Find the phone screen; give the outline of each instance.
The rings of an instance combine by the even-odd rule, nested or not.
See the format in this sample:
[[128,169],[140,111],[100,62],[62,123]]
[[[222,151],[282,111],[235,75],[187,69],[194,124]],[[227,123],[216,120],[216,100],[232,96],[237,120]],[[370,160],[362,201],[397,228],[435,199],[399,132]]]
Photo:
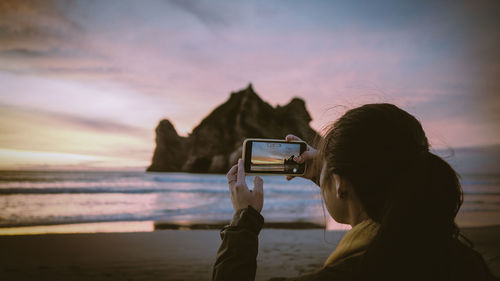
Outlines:
[[279,142],[253,141],[251,147],[250,172],[262,173],[260,172],[269,173],[298,174],[302,174],[304,171],[304,164],[299,164],[294,160],[294,156],[299,156],[301,153],[301,143]]

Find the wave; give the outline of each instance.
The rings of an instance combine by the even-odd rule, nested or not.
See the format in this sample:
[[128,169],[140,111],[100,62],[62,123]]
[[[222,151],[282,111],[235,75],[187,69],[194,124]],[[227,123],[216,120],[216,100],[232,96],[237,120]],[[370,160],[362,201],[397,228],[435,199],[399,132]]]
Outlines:
[[483,195],[496,196],[500,196],[500,191],[463,191],[464,195]]
[[[6,195],[17,194],[110,194],[136,194],[159,193],[170,193],[174,192],[181,193],[198,193],[217,194],[228,193],[227,187],[206,185],[211,188],[190,188],[186,189],[150,184],[146,182],[130,182],[126,183],[120,182],[94,182],[89,184],[88,182],[60,182],[49,184],[34,183],[26,184],[11,183],[7,185],[0,184],[0,194]],[[264,187],[264,193],[269,194],[319,194],[319,189],[307,187],[301,188],[297,188],[293,186],[270,184],[272,187]],[[475,195],[500,196],[500,190],[464,190],[464,195]]]
[[[215,194],[225,194],[230,192],[226,189],[171,189],[151,188],[131,189],[115,188],[111,189],[107,188],[61,188],[56,187],[52,188],[0,188],[0,195],[33,194],[139,194],[162,193],[192,193]],[[319,192],[308,190],[288,190],[272,189],[273,188],[264,190],[266,194],[316,194]]]
[[464,204],[475,204],[482,205],[480,204],[491,205],[500,205],[500,202],[496,201],[477,200],[472,200],[470,201],[464,201]]
[[226,185],[227,181],[224,177],[223,179],[219,178],[213,178],[207,177],[209,178],[193,177],[172,178],[162,177],[156,177],[152,178],[153,181],[163,183],[163,182],[168,183],[222,183]]
[[500,180],[496,178],[492,179],[488,179],[478,180],[469,179],[461,180],[461,185],[464,186],[496,186],[500,185]]
[[21,194],[137,194],[160,193],[170,193],[174,192],[185,193],[228,193],[228,191],[222,190],[194,189],[189,189],[185,190],[181,189],[118,189],[96,188],[29,188],[5,188],[0,190],[0,194],[6,195]]

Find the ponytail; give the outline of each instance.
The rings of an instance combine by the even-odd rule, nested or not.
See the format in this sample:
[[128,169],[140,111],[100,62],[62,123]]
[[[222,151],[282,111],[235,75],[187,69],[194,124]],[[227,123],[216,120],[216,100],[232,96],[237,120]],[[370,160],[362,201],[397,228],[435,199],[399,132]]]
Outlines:
[[389,188],[390,192],[381,214],[379,231],[367,251],[360,266],[361,280],[370,277],[378,276],[386,280],[428,280],[432,277],[437,277],[435,270],[445,261],[447,246],[457,238],[459,232],[454,220],[463,200],[462,191],[457,174],[450,165],[437,155],[427,151],[422,151],[414,160],[412,164],[403,171],[396,175]]

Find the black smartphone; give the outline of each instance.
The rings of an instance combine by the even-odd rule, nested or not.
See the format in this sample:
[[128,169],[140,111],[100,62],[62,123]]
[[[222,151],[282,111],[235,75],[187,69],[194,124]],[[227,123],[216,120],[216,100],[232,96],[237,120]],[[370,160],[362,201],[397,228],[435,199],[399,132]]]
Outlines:
[[288,175],[300,176],[304,174],[305,170],[305,163],[298,164],[294,159],[294,156],[300,156],[307,148],[306,143],[301,141],[292,141],[288,142],[284,140],[270,139],[260,139],[250,138],[245,140],[243,144],[242,157],[244,164],[246,174],[265,174]]

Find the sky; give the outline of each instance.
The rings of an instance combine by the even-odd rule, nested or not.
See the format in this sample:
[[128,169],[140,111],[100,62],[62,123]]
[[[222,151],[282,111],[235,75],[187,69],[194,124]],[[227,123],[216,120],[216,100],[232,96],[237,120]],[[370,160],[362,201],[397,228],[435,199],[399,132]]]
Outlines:
[[365,103],[382,102],[394,103],[413,114],[421,121],[433,147],[473,147],[500,144],[500,34],[499,1],[231,1],[175,0],[39,1],[1,0],[0,5],[0,169],[103,168],[143,168],[149,164],[154,148],[154,129],[161,119],[168,118],[181,135],[186,135],[218,105],[228,99],[230,93],[245,88],[250,82],[258,94],[273,106],[287,104],[294,96],[303,98],[313,119],[311,124],[318,132],[348,109]]
[[300,144],[287,144],[271,143],[272,146],[270,148],[269,143],[259,142],[253,142],[252,146],[251,159],[252,164],[283,164],[285,159],[287,159],[293,155],[298,156],[300,153]]

